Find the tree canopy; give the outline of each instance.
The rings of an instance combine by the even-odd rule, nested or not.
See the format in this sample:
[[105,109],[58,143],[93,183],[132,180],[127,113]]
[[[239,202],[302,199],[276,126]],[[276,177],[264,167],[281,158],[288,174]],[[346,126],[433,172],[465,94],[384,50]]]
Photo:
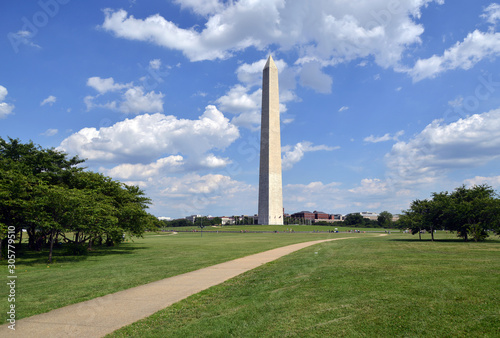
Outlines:
[[462,238],[466,241],[470,238],[476,241],[481,241],[487,238],[490,231],[500,236],[500,200],[494,190],[489,185],[479,185],[468,188],[464,184],[451,193],[445,192],[437,193],[433,193],[431,199],[420,200],[416,200],[412,202],[409,209],[405,211],[398,223],[401,228],[409,228],[413,234],[420,233],[425,230],[432,234],[432,240],[434,240],[433,234],[435,230],[448,230],[457,233],[457,236]]
[[51,258],[53,246],[60,236],[65,242],[80,246],[87,245],[91,247],[94,242],[112,245],[121,241],[124,233],[133,236],[140,236],[148,227],[157,222],[156,218],[146,212],[150,199],[145,196],[143,191],[135,186],[129,186],[98,173],[87,171],[79,165],[85,161],[75,157],[69,158],[67,154],[54,149],[45,149],[32,143],[23,144],[17,139],[0,139],[0,239],[4,239],[7,229],[22,235],[23,230],[29,234],[29,249],[39,250],[45,245],[50,245],[49,262]]

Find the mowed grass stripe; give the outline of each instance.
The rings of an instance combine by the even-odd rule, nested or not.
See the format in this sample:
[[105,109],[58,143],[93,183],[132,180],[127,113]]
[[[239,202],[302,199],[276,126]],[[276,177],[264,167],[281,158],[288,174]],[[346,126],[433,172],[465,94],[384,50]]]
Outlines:
[[452,240],[436,242],[422,241],[408,235],[392,235],[385,237],[361,238],[357,240],[328,242],[304,249],[241,275],[221,285],[213,287],[167,308],[146,319],[119,330],[110,336],[172,337],[287,336],[369,336],[450,337],[467,336],[500,337],[500,261],[499,240],[482,243],[463,243]]

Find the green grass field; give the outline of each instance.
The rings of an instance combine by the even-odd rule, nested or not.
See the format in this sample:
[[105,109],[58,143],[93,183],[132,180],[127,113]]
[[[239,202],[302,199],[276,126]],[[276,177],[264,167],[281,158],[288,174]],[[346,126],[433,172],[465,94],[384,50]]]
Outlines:
[[[369,232],[383,232],[386,230],[382,228],[363,228],[343,227],[334,224],[329,226],[321,225],[235,225],[213,226],[207,226],[203,228],[203,232],[210,231],[210,232],[225,231],[235,231],[239,232],[244,231],[257,231],[272,232],[276,231],[281,232],[289,232],[292,230],[295,232],[310,232],[314,231],[319,232],[326,232],[333,231],[337,228],[339,232],[346,232],[350,230],[357,230]],[[199,232],[201,231],[200,226],[191,226],[189,227],[166,228],[166,229],[176,231],[190,231],[195,230]]]
[[395,336],[416,337],[500,337],[500,244],[498,240],[481,243],[463,243],[448,235],[446,240],[436,242],[418,241],[418,237],[404,234],[393,234],[385,237],[363,237],[347,241],[336,241],[310,247],[248,272],[229,281],[192,296],[146,319],[115,332],[112,337],[132,336],[151,337],[250,337],[315,336],[319,337],[348,336],[391,337]]
[[[437,233],[438,242],[429,242],[430,235],[423,235],[424,241],[419,241],[418,237],[394,232],[382,238],[375,234],[348,234],[356,239],[326,243],[307,248],[256,269],[180,302],[146,319],[118,331],[115,336],[344,336],[467,336],[500,337],[500,240],[491,239],[483,243],[464,243],[451,234]],[[16,299],[17,319],[48,311],[60,307],[269,249],[305,241],[347,236],[341,233],[277,233],[266,234],[244,233],[229,233],[204,232],[202,238],[200,233],[181,233],[174,235],[168,233],[148,234],[144,238],[112,248],[99,249],[84,257],[68,257],[57,251],[54,264],[46,265],[47,252],[18,256],[17,269],[18,280]],[[0,311],[5,314],[8,304],[5,296]],[[6,283],[1,283],[0,294],[7,294]],[[7,271],[5,260],[0,267]]]
[[[16,270],[17,279],[16,298],[17,320],[67,305],[87,300],[125,289],[198,269],[240,257],[286,245],[311,240],[337,237],[342,234],[228,234],[204,233],[202,238],[200,233],[181,233],[174,235],[167,233],[148,233],[145,237],[110,248],[97,248],[86,256],[65,256],[64,250],[55,250],[53,264],[47,265],[48,252],[21,254],[18,247]],[[5,295],[0,302],[1,319],[5,320],[8,304],[7,298],[8,288],[6,283],[0,283],[0,294]],[[7,263],[4,259],[0,266],[7,282]]]

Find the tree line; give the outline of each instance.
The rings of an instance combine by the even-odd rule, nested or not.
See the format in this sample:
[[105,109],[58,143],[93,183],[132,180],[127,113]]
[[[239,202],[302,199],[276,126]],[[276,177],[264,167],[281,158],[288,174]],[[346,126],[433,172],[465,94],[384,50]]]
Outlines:
[[31,142],[22,144],[18,139],[3,140],[0,136],[0,256],[8,235],[13,232],[21,244],[24,231],[28,236],[28,249],[39,251],[45,247],[49,247],[49,262],[51,261],[54,245],[62,241],[78,250],[86,250],[94,245],[113,245],[122,241],[125,233],[131,236],[141,236],[147,228],[157,226],[159,221],[145,211],[151,202],[138,187],[124,184],[101,174],[85,170],[81,165],[84,161],[76,156],[72,157],[56,149],[45,149]]
[[483,241],[488,237],[490,233],[500,235],[500,200],[494,190],[489,185],[479,185],[468,188],[464,185],[451,192],[447,192],[433,193],[431,199],[417,200],[412,202],[409,209],[404,211],[398,222],[398,227],[410,230],[412,234],[420,234],[424,231],[431,233],[433,241],[435,230],[446,230],[457,233],[457,236],[466,240]]

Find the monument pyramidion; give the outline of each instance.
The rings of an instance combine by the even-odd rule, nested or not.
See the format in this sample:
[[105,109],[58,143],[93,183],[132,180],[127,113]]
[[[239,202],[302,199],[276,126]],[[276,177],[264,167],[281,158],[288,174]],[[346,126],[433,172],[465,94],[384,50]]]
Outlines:
[[260,163],[259,182],[258,224],[283,225],[283,212],[282,179],[280,127],[279,98],[278,70],[271,56],[270,55],[263,70],[262,103],[261,130]]

